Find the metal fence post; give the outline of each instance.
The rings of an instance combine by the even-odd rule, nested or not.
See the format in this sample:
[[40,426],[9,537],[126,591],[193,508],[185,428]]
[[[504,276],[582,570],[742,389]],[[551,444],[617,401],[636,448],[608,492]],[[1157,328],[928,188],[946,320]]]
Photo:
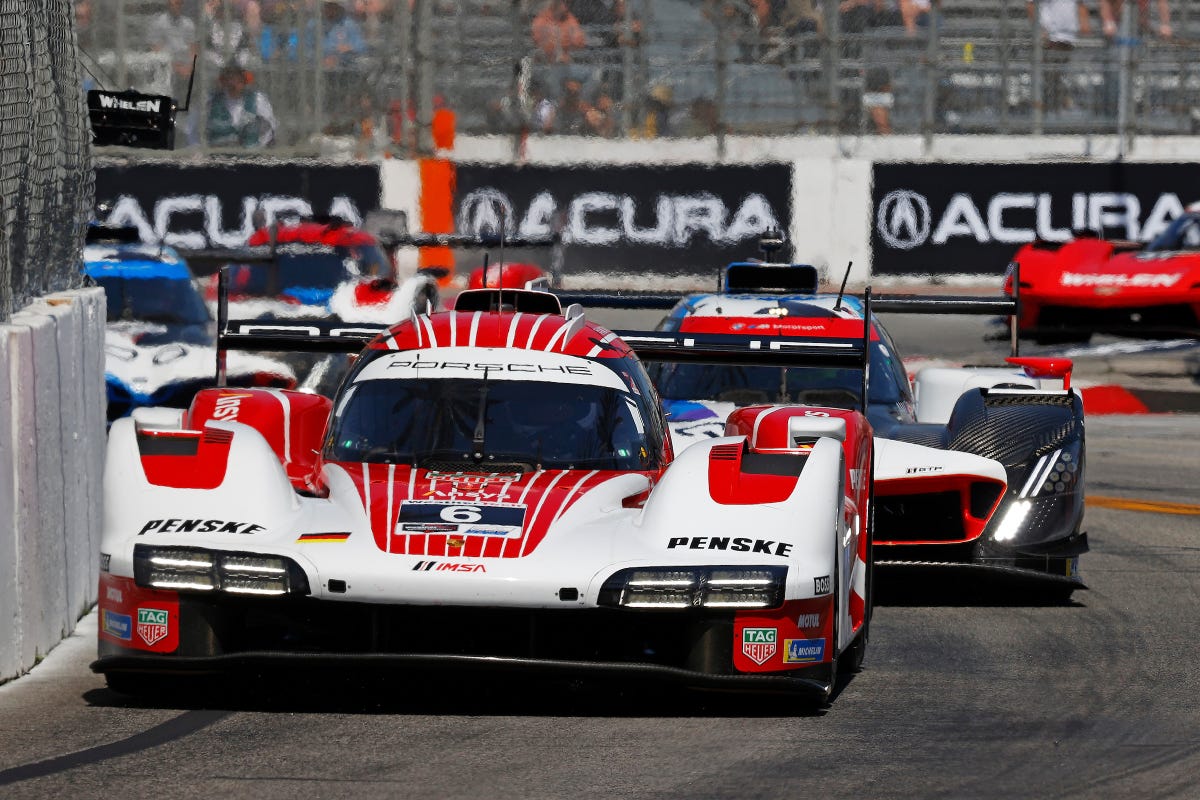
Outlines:
[[1125,157],[1132,133],[1133,89],[1133,49],[1135,42],[1133,3],[1127,1],[1122,7],[1119,31],[1120,61],[1119,89],[1117,115],[1117,128],[1119,152],[1120,157]]
[[412,22],[409,4],[405,2],[398,2],[393,17],[394,28],[393,33],[398,80],[398,102],[400,106],[400,112],[396,117],[397,130],[392,134],[399,144],[401,151],[398,155],[406,155],[411,148],[408,108],[410,103],[410,41],[412,33]]
[[1032,34],[1031,77],[1032,131],[1033,135],[1042,135],[1044,128],[1045,95],[1044,88],[1044,52],[1040,18],[1042,0],[1034,0],[1034,11],[1031,21]]
[[925,151],[929,152],[932,147],[933,137],[936,123],[937,93],[940,76],[940,56],[941,1],[935,0],[930,18],[925,60],[926,81],[922,125]]
[[841,111],[839,92],[839,78],[841,43],[841,31],[838,0],[825,0],[822,4],[826,35],[822,66],[826,77],[826,122],[828,132],[835,133],[839,130]]
[[1000,127],[1001,133],[1010,133],[1009,100],[1011,74],[1011,52],[1013,44],[1009,15],[1009,0],[1002,0],[1000,5],[1001,11],[1000,28],[999,32],[1000,42],[999,50],[1000,56],[1001,82]]
[[320,135],[324,130],[325,108],[324,49],[324,20],[321,5],[317,4],[314,23],[313,52],[313,73],[314,134]]
[[627,137],[634,124],[634,105],[633,101],[635,92],[633,19],[632,3],[626,2],[623,6],[623,14],[621,22],[621,35],[619,43],[621,51],[622,83],[621,136]]
[[434,151],[432,135],[433,99],[433,76],[434,66],[432,54],[432,0],[415,0],[415,23],[414,32],[415,70],[417,81],[416,97],[417,151],[422,156],[432,155]]
[[718,112],[717,141],[717,160],[723,160],[725,156],[726,143],[725,138],[726,122],[729,118],[727,107],[728,45],[727,37],[729,33],[722,24],[723,14],[718,13],[713,22],[716,29],[715,70],[715,88],[714,101]]

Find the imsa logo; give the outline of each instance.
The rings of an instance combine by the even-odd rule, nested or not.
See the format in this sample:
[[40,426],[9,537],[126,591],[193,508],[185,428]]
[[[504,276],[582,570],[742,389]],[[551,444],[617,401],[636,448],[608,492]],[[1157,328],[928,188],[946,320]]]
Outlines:
[[166,610],[139,608],[137,630],[138,635],[148,646],[152,646],[166,637],[169,631],[168,613]]
[[777,647],[777,628],[751,628],[743,628],[743,637],[742,653],[759,665],[763,664],[775,654]]

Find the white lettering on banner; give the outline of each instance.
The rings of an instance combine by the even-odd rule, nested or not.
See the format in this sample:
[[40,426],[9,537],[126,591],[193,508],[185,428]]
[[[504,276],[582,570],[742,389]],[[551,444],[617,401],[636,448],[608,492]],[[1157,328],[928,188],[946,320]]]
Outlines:
[[106,94],[99,94],[99,100],[102,108],[127,110],[158,113],[161,111],[161,100],[152,100],[130,101]]
[[[1071,228],[1055,228],[1052,221],[1054,197],[1049,193],[997,193],[989,198],[986,207],[986,224],[980,206],[966,193],[954,193],[934,226],[928,202],[924,196],[911,190],[892,190],[879,203],[876,214],[876,232],[885,245],[893,249],[908,250],[925,244],[944,245],[953,239],[969,237],[980,243],[1023,244],[1038,239],[1064,243],[1073,237],[1073,230],[1088,230],[1136,241],[1148,242],[1163,232],[1185,210],[1177,194],[1160,193],[1144,223],[1140,222],[1142,207],[1136,194],[1110,192],[1076,193],[1071,196]],[[1014,224],[1014,216],[1025,218],[1033,210],[1033,229]]]
[[1109,228],[1124,228],[1125,232],[1123,238],[1131,240],[1138,240],[1138,219],[1140,212],[1140,203],[1136,196],[1128,193],[1106,193],[1091,194],[1089,200],[1088,229],[1099,232]]
[[1065,242],[1070,240],[1072,233],[1069,228],[1053,228],[1051,221],[1051,198],[1049,194],[1044,193],[1037,196],[1036,227],[1037,236],[1046,241],[1055,242]]
[[934,244],[944,244],[952,236],[972,235],[979,243],[986,243],[989,239],[987,230],[979,213],[968,194],[958,193],[953,196],[931,237]]
[[[128,195],[119,195],[104,223],[108,225],[137,227],[142,242],[157,243],[161,241],[170,246],[195,249],[211,246],[239,246],[261,224],[268,225],[277,220],[293,220],[313,215],[313,206],[304,198],[283,195],[245,196],[241,199],[241,214],[236,227],[227,230],[222,227],[222,203],[217,195],[183,194],[159,197],[149,215],[136,198]],[[328,211],[330,215],[345,218],[353,225],[361,226],[363,219],[351,198],[340,195],[332,198]],[[202,214],[202,230],[182,230],[175,228],[173,219],[181,214]]]
[[1016,244],[1022,244],[1033,240],[1035,235],[1033,230],[1025,228],[1007,228],[1004,223],[1004,212],[1009,209],[1034,209],[1038,200],[1032,193],[1023,193],[1015,194],[1004,193],[994,196],[988,206],[988,227],[994,241],[1003,243]]
[[616,211],[619,206],[618,196],[610,193],[590,192],[579,196],[571,203],[568,224],[574,241],[579,244],[600,246],[614,244],[621,239],[621,230],[606,227],[590,222],[588,216],[595,212]]
[[[707,192],[690,195],[659,194],[655,197],[653,224],[645,227],[637,226],[638,202],[630,195],[605,192],[585,192],[572,197],[565,207],[563,242],[590,246],[607,246],[622,242],[669,247],[686,247],[699,233],[720,244],[731,244],[754,239],[771,229],[780,227],[779,219],[764,195],[754,193],[747,195],[732,213],[721,198]],[[458,226],[460,231],[477,235],[490,231],[499,231],[503,219],[506,232],[511,235],[519,231],[522,236],[548,235],[554,231],[553,221],[559,216],[559,206],[551,192],[537,193],[522,216],[505,193],[493,188],[483,188],[468,193],[459,205]]]

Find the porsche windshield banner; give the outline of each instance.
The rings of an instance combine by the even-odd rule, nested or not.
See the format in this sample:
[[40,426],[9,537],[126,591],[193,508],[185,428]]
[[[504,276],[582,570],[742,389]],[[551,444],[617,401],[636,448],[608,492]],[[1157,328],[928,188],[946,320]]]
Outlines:
[[98,221],[113,225],[137,227],[144,242],[155,243],[161,240],[174,247],[194,249],[241,246],[255,229],[276,220],[318,215],[340,216],[360,225],[366,213],[379,207],[381,190],[379,168],[373,165],[256,164],[243,162],[209,162],[198,166],[162,163],[96,166],[95,195],[98,205],[103,204]]
[[478,234],[504,229],[509,235],[544,236],[559,231],[564,241],[563,268],[565,272],[606,271],[682,274],[713,273],[726,263],[757,255],[760,236],[772,227],[787,230],[790,220],[791,168],[786,163],[751,166],[676,165],[663,167],[592,165],[565,167],[459,166],[457,172],[456,223],[459,233]]
[[1020,246],[1037,238],[1064,242],[1077,230],[1095,230],[1105,237],[1147,242],[1158,234],[1191,203],[1200,200],[1200,190],[1186,189],[1200,184],[1200,164],[875,164],[872,194],[872,245],[874,273],[892,274],[967,273],[1000,275]]

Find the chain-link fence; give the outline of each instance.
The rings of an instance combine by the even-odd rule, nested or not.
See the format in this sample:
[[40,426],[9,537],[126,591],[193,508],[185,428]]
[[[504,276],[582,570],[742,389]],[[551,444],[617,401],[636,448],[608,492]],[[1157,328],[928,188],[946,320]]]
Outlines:
[[283,153],[409,154],[429,147],[428,126],[439,105],[455,112],[459,132],[512,135],[517,146],[526,135],[577,134],[620,138],[738,134],[831,133],[847,134],[1054,133],[1191,134],[1200,126],[1200,0],[1102,0],[1097,4],[1063,0],[660,0],[165,0],[77,0],[81,40],[92,81],[184,96],[193,55],[198,63],[190,113],[181,118],[179,143],[201,149],[271,147]]
[[92,179],[89,137],[82,94],[78,91],[83,77],[77,62],[72,26],[72,6],[69,0],[0,0],[0,267],[0,321],[33,296],[78,285],[81,280],[79,257],[84,225],[91,210]]

